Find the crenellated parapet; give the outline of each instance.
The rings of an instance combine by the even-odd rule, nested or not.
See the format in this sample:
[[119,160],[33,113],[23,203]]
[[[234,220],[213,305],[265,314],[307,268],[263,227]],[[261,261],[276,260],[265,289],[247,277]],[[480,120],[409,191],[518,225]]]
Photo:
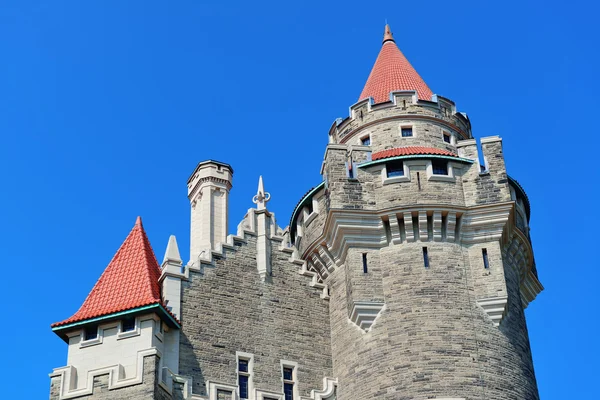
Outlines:
[[[472,138],[470,122],[465,114],[456,111],[455,105],[451,100],[435,95],[429,100],[419,100],[415,91],[395,91],[390,94],[390,101],[374,105],[372,99],[365,99],[350,107],[350,115],[345,119],[337,119],[329,130],[330,143],[339,144],[361,144],[366,138],[370,138],[370,146],[376,151],[383,149],[387,146],[400,146],[404,143],[437,145],[441,148],[452,148],[457,141]],[[409,139],[400,135],[402,128],[413,128],[413,136]],[[444,141],[444,134],[449,135],[449,142]]]

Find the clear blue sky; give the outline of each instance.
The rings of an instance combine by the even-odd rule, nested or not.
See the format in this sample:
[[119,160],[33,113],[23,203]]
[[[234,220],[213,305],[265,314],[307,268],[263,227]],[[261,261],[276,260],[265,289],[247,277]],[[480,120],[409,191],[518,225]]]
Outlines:
[[177,234],[182,250],[188,248],[189,212],[185,183],[198,161],[211,158],[231,163],[235,171],[230,207],[231,231],[251,205],[259,174],[263,174],[280,225],[286,227],[293,207],[304,192],[320,181],[319,171],[329,127],[336,117],[345,117],[358,96],[379,50],[385,18],[391,24],[397,43],[434,92],[454,100],[460,110],[470,114],[475,136],[502,135],[508,172],[524,185],[532,204],[532,234],[539,273],[546,290],[526,309],[541,399],[595,398],[598,367],[598,285],[600,265],[597,254],[598,128],[599,59],[598,10],[593,2],[513,1],[496,2],[400,1],[207,2],[193,1],[18,1],[3,1],[0,7],[0,171],[3,191],[0,200],[0,246],[3,256],[4,325],[0,335],[4,347],[0,368],[5,381],[3,398],[48,398],[50,371],[66,363],[67,346],[51,332],[49,325],[75,312],[133,225],[137,215],[141,215],[158,258],[162,258],[169,234]]

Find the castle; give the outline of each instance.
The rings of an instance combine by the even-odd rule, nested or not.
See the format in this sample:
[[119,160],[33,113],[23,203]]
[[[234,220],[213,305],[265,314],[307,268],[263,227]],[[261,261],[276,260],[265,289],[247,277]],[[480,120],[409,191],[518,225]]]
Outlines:
[[269,197],[260,178],[254,202],[238,226],[236,234],[228,234],[228,202],[234,171],[230,165],[212,160],[200,162],[186,183],[191,206],[190,261],[184,262],[174,236],[170,236],[161,265],[157,260],[139,218],[79,310],[71,318],[52,324],[52,330],[68,344],[67,366],[53,369],[49,399],[145,399],[364,400],[368,399],[527,400],[539,399],[523,308],[543,289],[538,279],[529,233],[530,203],[521,185],[506,173],[500,136],[480,138],[481,155],[467,115],[457,111],[453,101],[434,94],[400,51],[387,25],[381,50],[357,103],[350,107],[350,116],[332,123],[321,169],[322,180],[298,201],[287,229],[280,228],[268,206]]

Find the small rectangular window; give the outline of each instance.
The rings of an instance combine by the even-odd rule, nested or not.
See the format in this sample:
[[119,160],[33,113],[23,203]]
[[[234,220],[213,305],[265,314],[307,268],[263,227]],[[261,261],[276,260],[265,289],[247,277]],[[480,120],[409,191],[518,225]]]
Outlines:
[[401,162],[392,162],[386,164],[386,174],[388,178],[393,177],[397,177],[404,176],[404,172],[403,163]]
[[444,132],[443,137],[444,142],[449,143],[451,143],[451,136],[449,134],[445,133]]
[[423,256],[424,264],[425,268],[429,268],[429,263],[428,252],[427,247],[423,247],[422,252],[423,250]]
[[352,162],[348,162],[347,164],[346,162],[347,172],[347,177],[350,179],[354,179],[354,172]]
[[361,139],[361,141],[362,145],[366,146],[370,146],[371,142],[371,140],[370,136],[367,136]]
[[432,160],[432,173],[435,175],[448,175],[448,162],[444,160]]
[[98,336],[98,326],[96,325],[91,325],[93,326],[89,326],[84,329],[84,340],[89,340],[96,339]]
[[126,332],[133,331],[135,328],[135,318],[128,318],[123,320],[122,321],[122,332]]
[[362,253],[363,271],[365,273],[369,272],[368,271],[367,260],[367,253]]
[[241,372],[248,372],[248,360],[239,359],[238,362],[238,371]]
[[413,131],[412,127],[402,127],[401,130],[401,136],[404,137],[412,137],[413,135]]
[[482,254],[483,258],[484,268],[488,269],[489,267],[489,263],[487,249],[485,248],[482,249]]

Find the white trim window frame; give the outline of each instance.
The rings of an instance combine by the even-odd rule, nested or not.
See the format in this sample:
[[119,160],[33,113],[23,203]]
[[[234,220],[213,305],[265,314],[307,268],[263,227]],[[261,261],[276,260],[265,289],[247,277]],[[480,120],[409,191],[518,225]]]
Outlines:
[[[281,368],[281,372],[283,395],[284,393],[283,400],[300,400],[297,375],[298,373],[298,363],[292,361],[284,360],[280,360]],[[291,398],[286,396],[286,386],[290,386],[288,385],[292,385]],[[286,372],[291,370],[291,379],[286,379],[287,376],[289,376]]]
[[[251,353],[240,352],[236,352],[236,360],[237,382],[237,395],[239,399],[251,399],[251,396],[254,392],[253,375],[254,359],[254,355]],[[241,382],[245,378],[247,386],[243,394]],[[245,394],[246,398],[241,396]]]
[[[414,123],[401,123],[399,126],[399,134],[402,139],[408,139],[415,138],[416,136],[416,128]],[[411,129],[411,135],[409,136],[404,136],[403,134],[403,130],[406,129]]]
[[[391,161],[384,163],[381,172],[382,184],[384,185],[401,182],[410,182],[410,168],[406,161],[402,160],[391,160]],[[388,177],[388,164],[391,164],[395,162],[398,163],[402,163],[404,172],[402,176]]]
[[126,318],[119,321],[118,331],[117,336],[117,340],[119,340],[131,337],[140,335],[141,333],[141,322],[139,318],[140,317],[135,317],[134,320],[134,327],[132,330],[124,331],[123,325]]
[[432,180],[453,182],[455,181],[454,170],[455,167],[453,163],[448,160],[444,159],[435,159],[437,163],[438,162],[443,162],[447,163],[447,174],[443,175],[444,174],[433,174],[433,165],[434,159],[429,159],[427,163],[426,168],[426,172],[428,180]]
[[[444,130],[442,128],[442,139],[445,144],[450,144],[448,145],[456,146],[456,137],[454,133],[450,131]],[[450,139],[450,142],[447,142],[444,140],[447,135]]]

